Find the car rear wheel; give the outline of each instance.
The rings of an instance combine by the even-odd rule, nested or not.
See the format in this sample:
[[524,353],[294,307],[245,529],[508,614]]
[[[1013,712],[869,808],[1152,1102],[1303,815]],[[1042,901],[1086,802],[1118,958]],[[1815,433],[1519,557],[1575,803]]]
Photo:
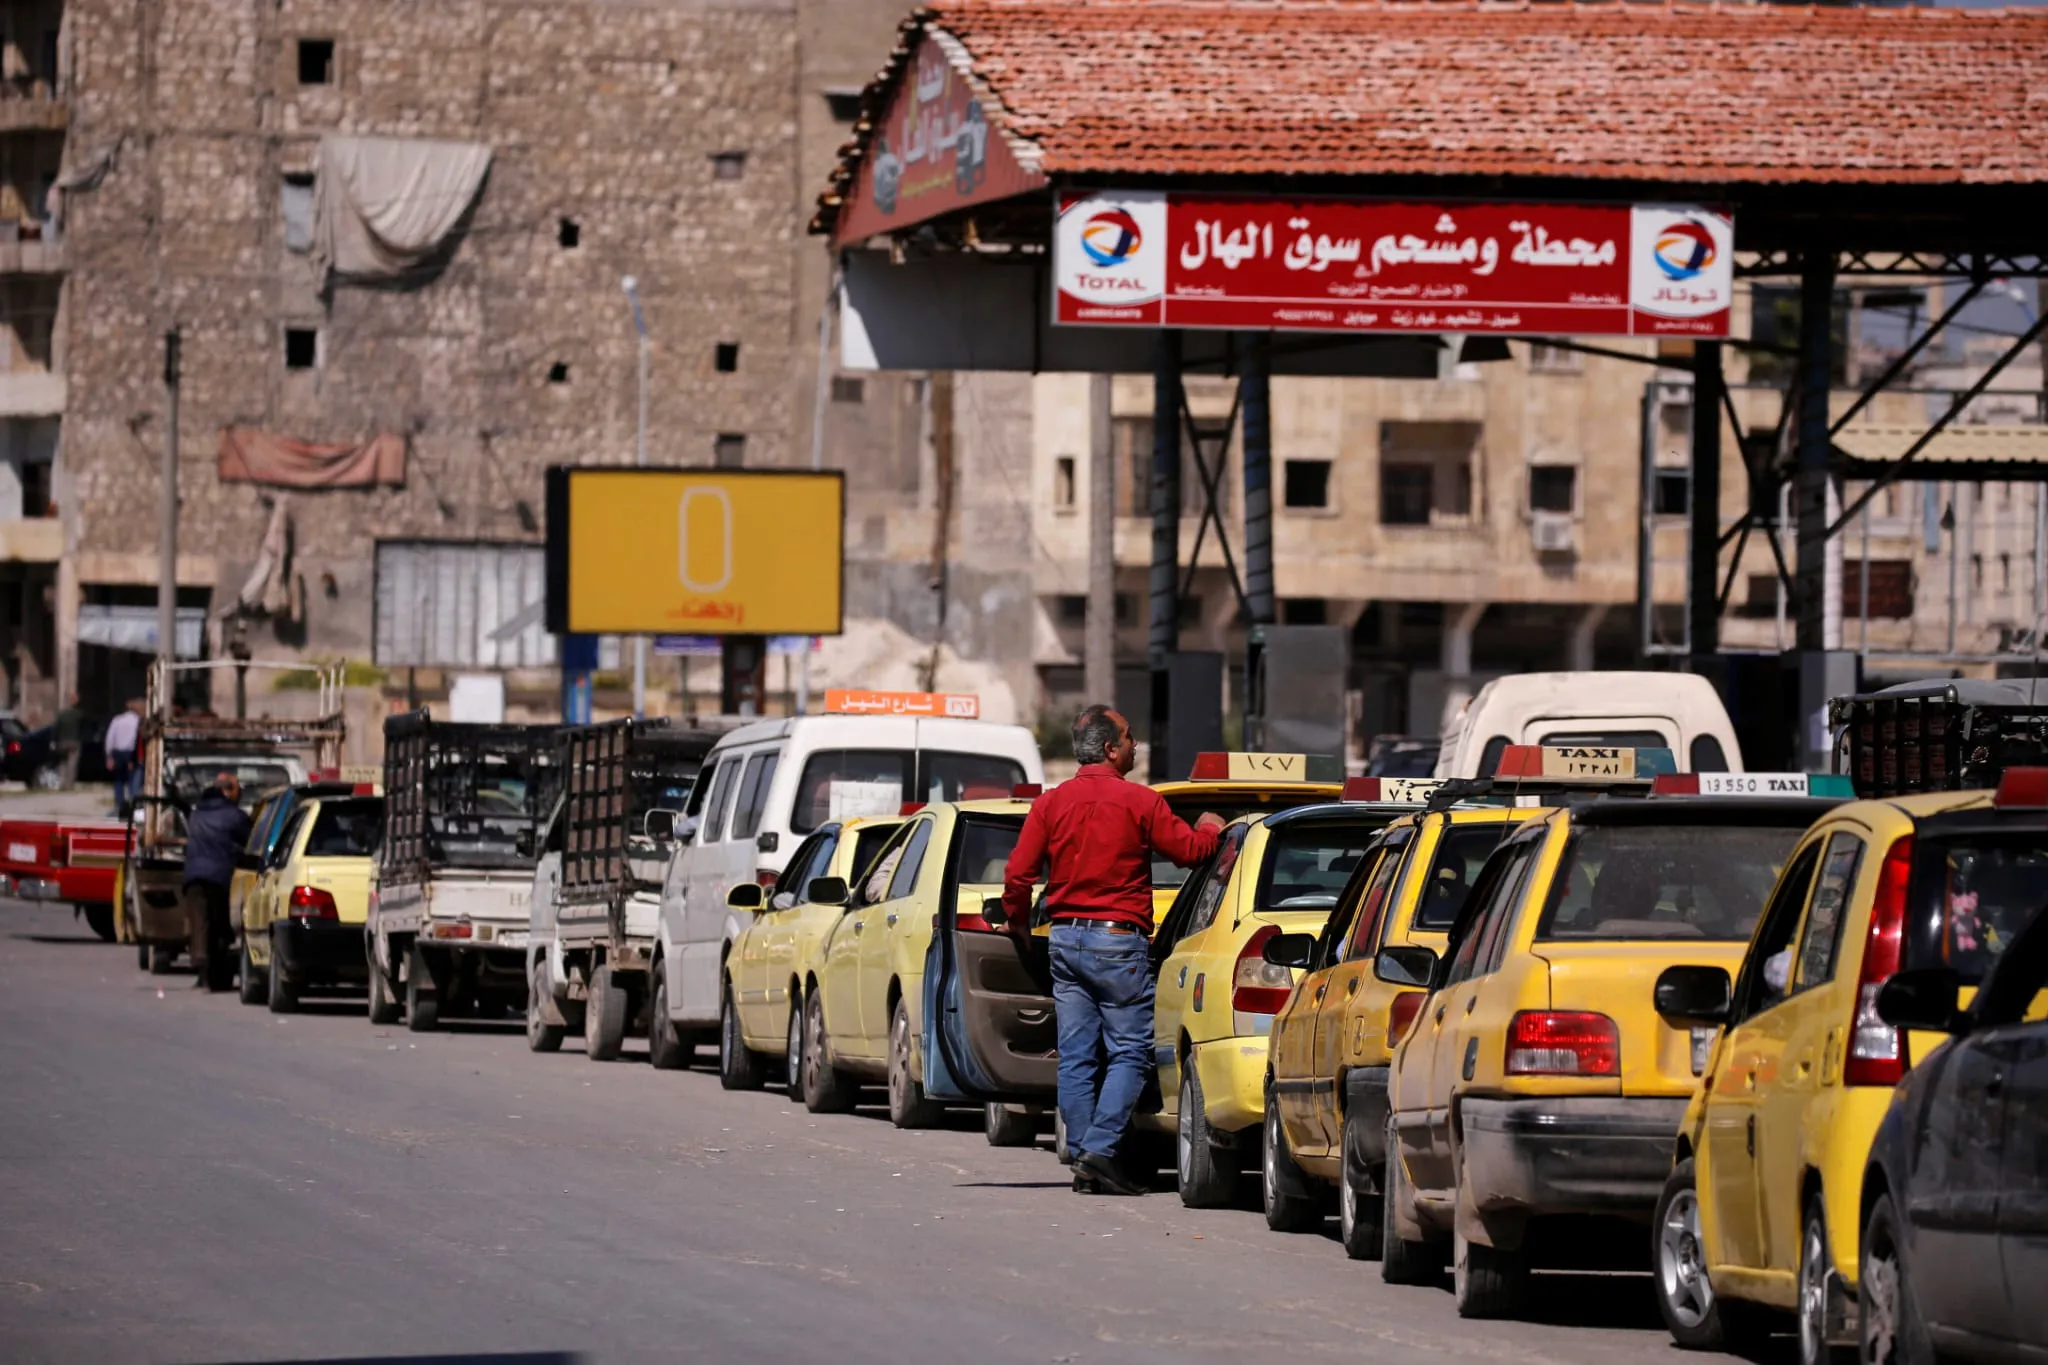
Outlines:
[[367,972],[367,1015],[372,1026],[389,1026],[398,1023],[402,1012],[400,1003],[393,995],[389,980],[366,945]]
[[1400,1154],[1394,1120],[1390,1117],[1387,1124],[1385,1142],[1386,1158],[1382,1218],[1381,1279],[1388,1284],[1423,1285],[1438,1283],[1442,1273],[1443,1257],[1440,1244],[1428,1241],[1408,1241],[1400,1235],[1396,1213],[1409,1199],[1405,1170]]
[[793,1101],[802,1101],[802,1061],[803,1015],[799,994],[792,988],[786,1036],[785,1071],[783,1087],[788,1098]]
[[1018,1148],[1031,1146],[1035,1143],[1038,1127],[1036,1116],[1024,1107],[989,1101],[984,1107],[984,1135],[989,1146],[1003,1148]]
[[440,1011],[440,1000],[423,954],[417,947],[411,949],[407,967],[405,1010],[408,1030],[414,1032],[431,1032],[438,1026]]
[[1502,1318],[1520,1314],[1527,1300],[1529,1280],[1527,1256],[1519,1251],[1508,1251],[1471,1241],[1461,1233],[1454,1236],[1453,1259],[1454,1299],[1461,1318]]
[[584,1033],[586,1057],[594,1061],[613,1061],[621,1055],[629,1007],[626,991],[616,980],[609,965],[597,967],[590,977],[587,993]]
[[117,939],[114,909],[112,903],[88,903],[83,906],[83,916],[88,926],[97,937],[104,942],[113,942]]
[[819,990],[814,987],[806,996],[804,1012],[804,1035],[802,1049],[803,1101],[807,1110],[814,1113],[837,1113],[853,1110],[858,1088],[831,1064]]
[[1177,1172],[1180,1197],[1184,1205],[1195,1209],[1227,1206],[1235,1196],[1238,1171],[1235,1152],[1219,1150],[1206,1115],[1206,1104],[1191,1051],[1183,1060],[1177,1124]]
[[239,999],[244,1005],[255,1006],[266,1004],[268,996],[268,980],[266,975],[260,975],[251,960],[246,936],[239,952]]
[[904,1129],[927,1128],[936,1125],[943,1116],[943,1105],[926,1097],[922,1085],[912,1074],[912,1038],[906,1000],[899,997],[892,1012],[886,1080],[889,1115],[894,1126]]
[[166,975],[170,973],[177,952],[174,948],[160,944],[149,946],[147,968],[151,975]]
[[654,989],[648,1012],[649,1061],[656,1070],[676,1070],[686,1068],[695,1049],[685,1043],[669,1016],[666,963],[657,960],[653,967]]
[[1268,1228],[1277,1232],[1304,1232],[1318,1230],[1325,1220],[1324,1205],[1288,1150],[1276,1102],[1268,1096],[1262,1135],[1262,1204]]
[[544,960],[535,958],[530,974],[525,1012],[525,1030],[529,1050],[536,1053],[553,1053],[560,1049],[565,1039],[567,1030],[564,1026],[550,1023],[546,1020],[541,1003],[547,991],[547,968]]
[[1354,1112],[1345,1116],[1338,1197],[1340,1239],[1348,1257],[1355,1260],[1377,1260],[1381,1254],[1383,1207],[1379,1183],[1373,1180],[1363,1155],[1365,1120]]
[[729,1090],[758,1090],[765,1082],[765,1067],[761,1055],[746,1047],[741,1031],[733,984],[727,980],[721,999],[719,1045],[720,1080],[722,1088]]
[[1899,1237],[1899,1220],[1890,1193],[1883,1193],[1874,1202],[1863,1232],[1859,1281],[1860,1319],[1860,1360],[1866,1365],[1931,1365],[1934,1353],[1909,1283]]
[[1798,1292],[1797,1311],[1799,1357],[1802,1365],[1845,1365],[1850,1358],[1849,1352],[1828,1345],[1827,1323],[1829,1258],[1824,1213],[1817,1197],[1809,1202],[1804,1217],[1797,1285]]
[[282,953],[273,937],[270,956],[267,994],[269,1011],[275,1015],[296,1012],[299,1007],[299,989],[285,971]]

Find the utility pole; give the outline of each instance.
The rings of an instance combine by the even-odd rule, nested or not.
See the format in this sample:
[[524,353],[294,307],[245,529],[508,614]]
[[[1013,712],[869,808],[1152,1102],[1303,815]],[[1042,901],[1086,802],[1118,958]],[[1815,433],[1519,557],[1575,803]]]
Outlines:
[[[622,287],[628,300],[637,337],[638,363],[638,401],[635,467],[645,468],[647,461],[649,342],[635,276],[629,275],[622,278]],[[645,717],[647,643],[645,634],[633,637],[633,714],[637,720]]]
[[161,469],[158,598],[158,658],[166,667],[162,702],[168,719],[171,692],[168,667],[175,660],[179,485],[180,362],[181,336],[175,325],[165,333],[164,379],[166,391],[166,428],[162,444]]
[[948,608],[950,535],[957,471],[954,392],[955,374],[947,370],[931,373],[928,388],[931,438],[933,447],[936,490],[933,546],[931,555],[929,585],[934,595],[934,624],[931,651],[922,673],[922,690],[937,691],[937,671],[944,640]]
[[1090,441],[1088,486],[1089,530],[1088,586],[1084,635],[1084,686],[1088,704],[1115,704],[1115,489],[1112,400],[1113,377],[1107,373],[1090,375]]

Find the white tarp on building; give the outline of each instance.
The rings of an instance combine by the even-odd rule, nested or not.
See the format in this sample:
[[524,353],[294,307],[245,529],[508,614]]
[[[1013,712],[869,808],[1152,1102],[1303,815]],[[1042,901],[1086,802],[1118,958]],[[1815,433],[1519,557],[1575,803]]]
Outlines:
[[[158,608],[153,605],[118,605],[87,603],[79,607],[78,643],[155,655],[158,648]],[[175,653],[179,659],[198,659],[204,656],[204,631],[207,615],[205,608],[177,608],[175,622]]]
[[491,148],[481,144],[409,139],[326,136],[320,142],[313,211],[313,263],[322,276],[389,279],[422,262],[440,248],[475,200],[491,162]]
[[381,667],[527,668],[551,666],[556,660],[555,639],[544,630],[545,570],[541,546],[392,541],[379,543],[376,550],[374,660]]

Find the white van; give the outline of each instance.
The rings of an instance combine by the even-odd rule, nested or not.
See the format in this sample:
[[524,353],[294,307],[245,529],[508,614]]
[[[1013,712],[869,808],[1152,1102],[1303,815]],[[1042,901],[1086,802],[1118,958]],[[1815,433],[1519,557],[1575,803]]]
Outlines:
[[[727,893],[741,882],[773,884],[792,853],[808,834],[827,822],[868,815],[895,815],[909,803],[1008,797],[1018,784],[1043,784],[1043,770],[1036,741],[1028,728],[961,719],[891,715],[814,715],[756,723],[725,734],[704,761],[689,798],[662,890],[655,971],[666,972],[668,1027],[691,1046],[718,1022],[722,962],[749,913],[728,908]],[[663,1020],[649,1019],[650,1031],[664,1027]]]
[[1700,675],[1672,672],[1582,671],[1511,674],[1486,683],[1462,711],[1445,724],[1435,774],[1439,779],[1492,776],[1507,745],[1596,746],[1669,749],[1680,772],[1742,772],[1742,756],[1728,714],[1713,686]]

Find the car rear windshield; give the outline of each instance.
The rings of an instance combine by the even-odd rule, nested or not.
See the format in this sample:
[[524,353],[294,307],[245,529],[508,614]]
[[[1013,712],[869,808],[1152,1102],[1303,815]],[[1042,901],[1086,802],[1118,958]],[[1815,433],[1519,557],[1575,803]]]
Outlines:
[[292,783],[294,774],[283,764],[244,760],[222,760],[178,765],[171,769],[168,781],[171,796],[187,807],[194,805],[206,790],[214,785],[220,772],[232,772],[240,784],[243,806],[250,806],[263,792]]
[[1913,966],[1945,965],[1955,969],[1966,985],[1978,985],[1994,961],[2048,901],[2048,832],[2036,830],[2001,834],[1984,833],[1921,840],[1916,851],[1911,900],[1917,909],[1909,921],[1913,927],[1907,962]]
[[957,836],[955,870],[958,883],[965,885],[1000,885],[1004,882],[1006,865],[1021,835],[1022,820],[1001,820],[968,816],[964,820]]
[[1794,827],[1656,825],[1582,828],[1574,833],[1535,936],[1545,940],[1699,939],[1746,942],[1777,875],[1804,831]]
[[934,750],[829,749],[816,751],[807,759],[797,790],[790,828],[806,834],[829,821],[897,813],[904,804],[1005,798],[1026,779],[1022,766],[1014,760],[998,756]]
[[[1213,812],[1227,824],[1247,814],[1269,814],[1296,806],[1330,800],[1326,794],[1302,794],[1297,796],[1273,796],[1266,799],[1193,796],[1168,799],[1169,809],[1191,826],[1205,813]],[[1177,888],[1185,882],[1189,871],[1156,854],[1152,861],[1151,885],[1156,890]]]
[[1414,925],[1424,930],[1447,931],[1454,926],[1483,864],[1500,844],[1520,827],[1513,822],[1491,822],[1450,826],[1439,839],[1430,868],[1429,876],[1415,911]]
[[375,854],[382,826],[383,804],[381,799],[323,801],[317,812],[304,852],[307,857],[367,857]]
[[1363,852],[1385,822],[1315,820],[1288,824],[1269,831],[1259,891],[1254,904],[1260,910],[1327,910],[1333,907],[1362,858]]

